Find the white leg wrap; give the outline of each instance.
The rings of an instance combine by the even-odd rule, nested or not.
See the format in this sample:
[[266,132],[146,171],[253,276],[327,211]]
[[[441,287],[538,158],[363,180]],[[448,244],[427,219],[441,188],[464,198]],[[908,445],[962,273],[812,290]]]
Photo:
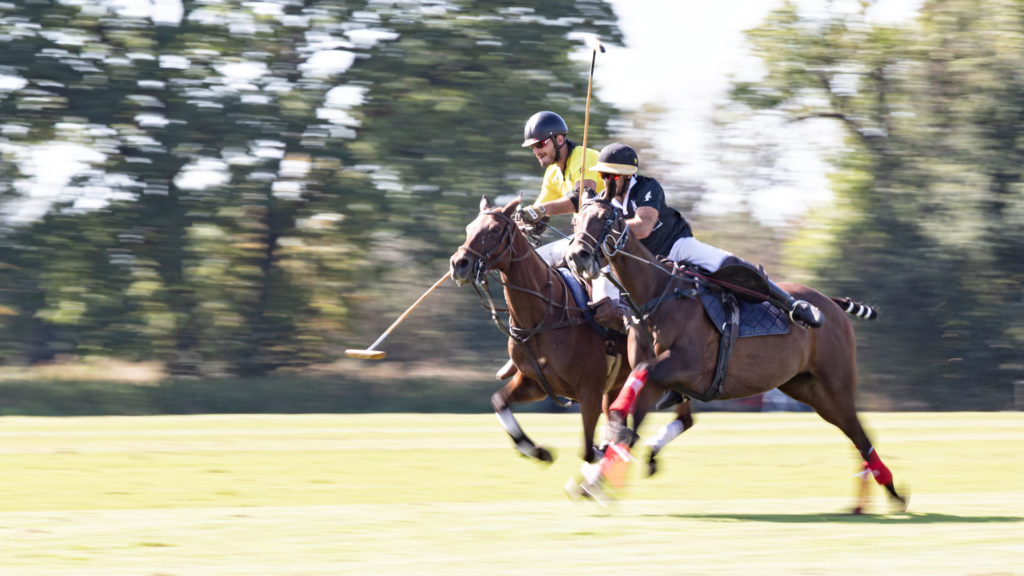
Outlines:
[[656,451],[659,451],[666,445],[685,431],[685,426],[682,421],[677,419],[662,427],[657,434],[646,443],[646,445]]
[[600,463],[594,463],[584,463],[581,465],[580,472],[583,479],[587,484],[594,485],[600,481],[601,471]]
[[508,434],[515,439],[518,439],[524,436],[524,434],[513,415],[510,409],[506,407],[499,412],[495,412],[499,421]]

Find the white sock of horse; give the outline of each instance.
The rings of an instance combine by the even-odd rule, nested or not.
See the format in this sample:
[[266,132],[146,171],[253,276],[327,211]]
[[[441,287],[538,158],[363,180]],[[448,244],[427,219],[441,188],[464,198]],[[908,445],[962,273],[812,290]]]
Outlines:
[[646,445],[654,452],[658,452],[666,445],[685,431],[685,424],[680,420],[676,419],[662,427],[654,437],[647,441]]

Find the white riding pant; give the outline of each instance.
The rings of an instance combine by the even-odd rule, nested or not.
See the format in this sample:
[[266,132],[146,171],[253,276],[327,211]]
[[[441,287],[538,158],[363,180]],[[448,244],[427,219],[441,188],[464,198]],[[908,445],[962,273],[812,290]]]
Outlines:
[[602,275],[592,280],[592,303],[598,303],[606,297],[610,298],[613,303],[617,303],[619,300],[620,290],[608,280],[604,274],[610,273],[610,268],[606,266],[602,271]]
[[676,240],[666,257],[676,262],[682,261],[699,266],[711,272],[717,271],[724,259],[732,255],[731,253],[700,241],[693,237],[687,237]]
[[[562,264],[564,253],[570,243],[571,239],[563,238],[538,247],[536,251],[550,266],[555,267]],[[598,302],[606,297],[610,298],[613,302],[618,302],[619,298],[619,290],[602,275],[592,280],[591,302]],[[604,268],[607,272],[608,267]]]
[[[666,256],[673,261],[684,261],[701,267],[711,272],[717,271],[723,260],[732,254],[727,251],[702,242],[693,237],[678,238]],[[541,246],[536,249],[537,253],[550,265],[554,267],[562,263],[564,253],[570,243],[570,239],[564,238]],[[607,280],[603,275],[593,280],[592,293],[592,302],[600,302],[604,297],[608,297],[615,301],[619,300],[619,290]]]
[[570,238],[563,238],[538,247],[536,251],[541,258],[547,262],[549,266],[556,267],[562,264],[564,254],[570,242]]

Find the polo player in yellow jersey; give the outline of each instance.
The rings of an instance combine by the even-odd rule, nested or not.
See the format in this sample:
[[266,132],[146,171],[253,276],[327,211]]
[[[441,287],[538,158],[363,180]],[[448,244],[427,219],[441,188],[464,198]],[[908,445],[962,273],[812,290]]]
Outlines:
[[[606,187],[592,167],[598,162],[598,151],[590,148],[586,149],[567,138],[568,128],[562,116],[550,111],[539,111],[529,118],[524,127],[523,147],[529,147],[540,165],[545,171],[539,195],[533,204],[521,207],[519,216],[526,225],[535,225],[549,216],[575,213],[579,205],[579,182],[584,163],[587,169],[583,173],[583,188],[599,195]],[[595,283],[595,289],[592,295],[595,321],[604,326],[621,331],[623,327],[621,307],[618,302],[618,292],[606,281]],[[538,253],[552,267],[562,266],[562,257],[570,239],[564,238],[536,248]],[[509,378],[516,370],[510,359],[496,374],[498,379]]]

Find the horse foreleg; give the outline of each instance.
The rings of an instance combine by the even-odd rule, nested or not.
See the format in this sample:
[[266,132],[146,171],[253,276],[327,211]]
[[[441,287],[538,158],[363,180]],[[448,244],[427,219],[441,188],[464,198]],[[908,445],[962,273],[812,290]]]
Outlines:
[[595,449],[594,440],[596,427],[602,413],[605,395],[595,391],[592,392],[588,390],[580,393],[579,399],[579,404],[583,427],[583,450],[581,457],[585,463],[594,463],[597,459],[597,452]]
[[525,456],[549,463],[554,461],[554,455],[544,447],[538,446],[527,436],[518,423],[509,406],[509,401],[532,401],[543,397],[543,393],[535,382],[527,378],[519,371],[508,384],[493,394],[491,398],[491,402],[499,421],[514,443],[517,450]]
[[655,436],[646,443],[649,450],[647,462],[648,466],[647,472],[649,476],[654,475],[658,468],[656,456],[665,446],[685,431],[693,427],[694,421],[691,409],[691,404],[687,398],[675,407],[676,418],[661,428]]

